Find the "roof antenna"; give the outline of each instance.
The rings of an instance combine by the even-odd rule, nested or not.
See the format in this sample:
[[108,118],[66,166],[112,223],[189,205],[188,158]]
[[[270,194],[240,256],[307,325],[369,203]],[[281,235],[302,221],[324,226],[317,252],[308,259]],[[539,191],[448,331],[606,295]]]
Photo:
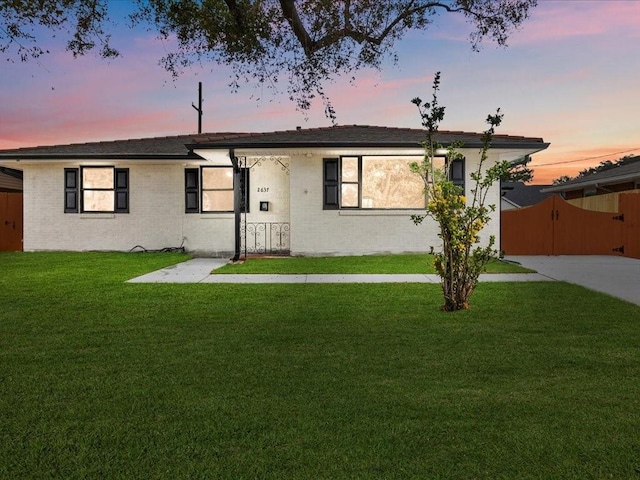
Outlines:
[[199,93],[198,100],[198,107],[196,107],[192,102],[192,106],[198,113],[198,134],[202,134],[202,117],[203,113],[202,104],[202,81],[197,84],[199,85],[198,92]]

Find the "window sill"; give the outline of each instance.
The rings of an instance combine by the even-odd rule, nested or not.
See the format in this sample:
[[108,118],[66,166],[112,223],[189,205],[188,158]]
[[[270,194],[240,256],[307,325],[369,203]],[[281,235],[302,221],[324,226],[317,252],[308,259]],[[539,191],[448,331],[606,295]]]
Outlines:
[[225,212],[215,213],[211,212],[213,213],[201,213],[199,217],[199,218],[204,219],[231,219],[235,216],[233,212]]
[[80,216],[81,219],[112,219],[116,217],[117,216],[113,213],[81,213]]
[[347,210],[343,209],[338,211],[340,216],[408,216],[419,214],[425,215],[425,209],[388,209],[390,210],[382,209],[361,209]]

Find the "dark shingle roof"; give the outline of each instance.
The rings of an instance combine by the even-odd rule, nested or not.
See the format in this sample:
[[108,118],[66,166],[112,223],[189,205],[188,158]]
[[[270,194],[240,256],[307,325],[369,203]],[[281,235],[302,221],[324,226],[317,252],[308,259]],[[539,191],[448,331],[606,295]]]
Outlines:
[[550,185],[527,185],[521,182],[502,182],[501,187],[503,193],[503,197],[507,199],[519,207],[523,207],[537,204],[548,197],[553,195],[553,193],[545,193],[541,191]]
[[109,141],[94,142],[51,146],[30,147],[8,150],[0,150],[0,158],[17,158],[96,157],[110,158],[115,157],[131,158],[140,157],[184,157],[191,154],[185,145],[192,143],[200,137],[206,137],[207,141],[217,138],[234,138],[244,134],[238,133],[218,133],[214,134],[198,134]]
[[586,186],[591,186],[597,184],[612,184],[636,179],[640,179],[640,155],[632,162],[607,170],[599,172],[556,185],[551,186],[544,190],[548,192],[556,192],[579,189]]
[[[8,150],[0,150],[0,159],[45,159],[68,158],[179,158],[193,156],[192,149],[203,148],[256,148],[335,147],[403,147],[410,148],[419,147],[425,139],[425,131],[421,129],[395,128],[353,125],[280,131],[265,133],[211,133],[110,141],[24,148]],[[541,138],[501,135],[495,135],[492,144],[493,148],[521,148],[542,150],[548,146]],[[439,131],[436,137],[437,142],[445,146],[455,142],[462,142],[465,147],[480,147],[482,134],[465,132]]]
[[[263,148],[286,147],[324,147],[328,146],[339,147],[419,147],[425,139],[425,129],[396,128],[358,125],[349,125],[319,128],[301,129],[263,133],[253,133],[230,139],[220,138],[213,138],[209,140],[204,135],[193,141],[191,148],[205,147],[218,148]],[[492,145],[496,148],[533,148],[544,149],[549,145],[539,138],[504,135],[494,135]],[[482,143],[482,134],[476,133],[453,131],[439,131],[436,135],[436,141],[442,145],[447,146],[455,142],[462,142],[465,147],[480,147]]]

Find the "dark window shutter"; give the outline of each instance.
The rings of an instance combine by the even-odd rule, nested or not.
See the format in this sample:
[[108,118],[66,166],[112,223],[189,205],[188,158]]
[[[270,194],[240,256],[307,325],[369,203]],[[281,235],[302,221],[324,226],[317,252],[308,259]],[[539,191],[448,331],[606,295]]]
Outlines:
[[246,167],[242,167],[240,170],[240,194],[241,198],[240,211],[243,213],[250,213],[250,169]]
[[129,213],[129,169],[115,169],[115,206],[114,211],[118,213]]
[[64,212],[67,213],[78,213],[79,209],[78,201],[79,195],[79,181],[78,183],[79,172],[79,168],[64,168],[64,185],[65,189]]
[[328,158],[323,160],[323,181],[324,179],[323,188],[323,209],[328,210],[335,209],[339,209],[339,158]]
[[199,213],[199,170],[196,168],[191,168],[189,169],[185,169],[185,213]]
[[457,159],[452,162],[450,170],[450,179],[453,183],[455,185],[461,188],[464,195],[465,189],[465,159]]

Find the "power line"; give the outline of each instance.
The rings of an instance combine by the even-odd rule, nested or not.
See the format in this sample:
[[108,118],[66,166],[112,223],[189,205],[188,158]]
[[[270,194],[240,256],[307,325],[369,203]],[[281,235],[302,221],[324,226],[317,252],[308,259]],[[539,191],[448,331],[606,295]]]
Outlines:
[[638,151],[640,150],[640,148],[634,148],[634,149],[616,152],[611,153],[597,156],[580,159],[555,162],[538,165],[532,165],[531,168],[537,168],[557,165],[564,164],[581,162],[591,160],[612,156],[612,155],[616,155]]

